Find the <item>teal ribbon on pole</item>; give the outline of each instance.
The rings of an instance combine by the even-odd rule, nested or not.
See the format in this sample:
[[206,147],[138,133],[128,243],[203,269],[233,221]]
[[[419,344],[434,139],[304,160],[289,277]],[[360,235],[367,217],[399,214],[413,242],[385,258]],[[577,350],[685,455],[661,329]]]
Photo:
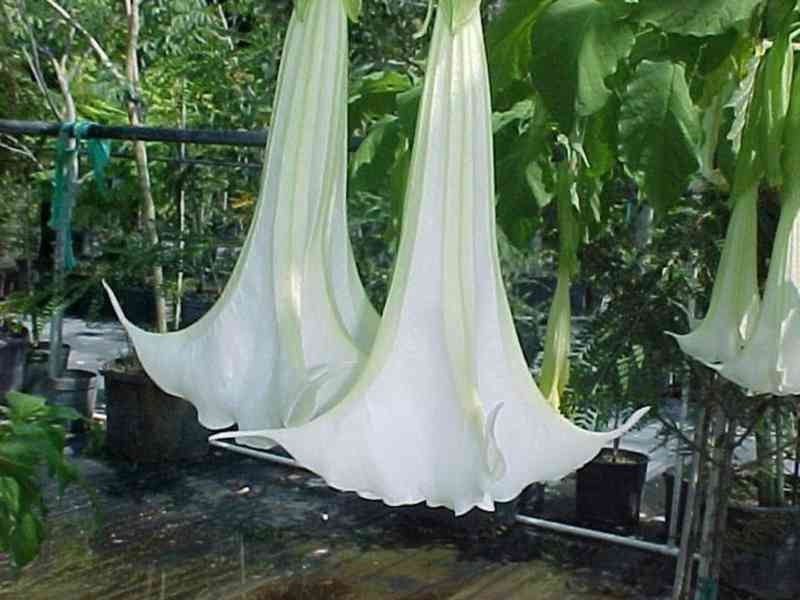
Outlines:
[[[56,145],[53,185],[54,189],[51,216],[48,226],[55,231],[63,231],[64,247],[64,271],[71,271],[76,264],[72,246],[71,217],[75,191],[67,180],[67,163],[80,148],[81,141],[92,124],[87,122],[64,123],[60,130]],[[105,169],[110,160],[110,141],[90,139],[87,145],[88,155],[98,193],[104,197],[108,191],[105,175]],[[68,149],[69,137],[75,137],[75,145],[73,149]]]

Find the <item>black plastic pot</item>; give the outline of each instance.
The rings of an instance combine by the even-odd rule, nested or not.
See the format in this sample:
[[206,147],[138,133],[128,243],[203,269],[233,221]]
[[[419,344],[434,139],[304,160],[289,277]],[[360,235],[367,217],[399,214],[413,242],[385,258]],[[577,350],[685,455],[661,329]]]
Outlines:
[[20,391],[24,382],[25,372],[25,358],[30,345],[27,336],[5,336],[0,338],[0,402],[5,402],[5,396],[8,391]]
[[201,318],[213,307],[215,300],[206,296],[190,294],[186,294],[181,301],[181,328],[191,325]]
[[613,449],[603,449],[597,457],[577,471],[576,492],[577,518],[584,523],[603,527],[632,529],[638,526],[643,488],[646,480],[648,457],[641,453],[624,450],[619,450],[619,462],[613,462]]
[[127,373],[107,368],[101,371],[105,381],[106,435],[106,446],[111,454],[134,463],[152,463],[197,460],[203,458],[209,451],[208,437],[212,432],[200,425],[195,407],[185,400],[165,393],[143,372]]
[[[46,395],[49,389],[49,370],[50,347],[49,342],[40,342],[37,347],[31,348],[27,355],[26,360],[24,380],[22,390],[27,393],[42,396]],[[63,344],[62,347],[61,365],[60,372],[63,373],[67,368],[71,347],[67,344]]]

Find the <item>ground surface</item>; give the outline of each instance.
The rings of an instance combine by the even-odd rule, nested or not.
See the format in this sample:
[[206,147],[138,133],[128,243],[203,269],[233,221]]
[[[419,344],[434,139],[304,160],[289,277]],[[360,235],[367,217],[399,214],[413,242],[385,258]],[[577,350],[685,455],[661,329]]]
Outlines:
[[596,545],[579,544],[535,534],[520,527],[507,528],[490,524],[471,531],[427,519],[427,514],[395,509],[330,490],[314,475],[215,450],[205,461],[192,465],[145,468],[83,458],[77,459],[88,483],[98,492],[96,516],[87,495],[77,487],[52,506],[51,537],[41,557],[16,579],[6,566],[0,576],[0,598],[28,599],[151,598],[345,599],[421,598],[585,600],[664,597],[669,560]]
[[[483,600],[529,599],[559,600],[668,599],[673,562],[670,558],[603,544],[580,541],[489,520],[472,529],[416,509],[393,509],[329,489],[321,479],[307,473],[214,449],[201,462],[150,467],[129,465],[79,453],[84,440],[77,438],[70,447],[87,485],[96,495],[94,503],[80,486],[71,488],[59,501],[51,488],[50,536],[39,559],[18,575],[0,561],[0,600],[237,598],[246,600],[448,598]],[[761,598],[798,598],[800,562],[796,535],[784,536],[785,551],[752,559],[742,554],[731,560],[736,575]],[[653,449],[657,444],[654,425],[627,437],[624,445],[651,455],[640,534],[651,541],[664,541],[664,491],[660,475],[672,461],[668,448]],[[80,320],[67,320],[64,339],[74,347],[70,367],[94,370],[126,349],[120,327],[109,322],[88,326]],[[548,488],[543,508],[530,501],[520,511],[571,522],[574,512],[574,481],[569,479]],[[782,589],[787,594],[775,595],[775,574],[794,574]],[[726,587],[721,600],[750,597]]]

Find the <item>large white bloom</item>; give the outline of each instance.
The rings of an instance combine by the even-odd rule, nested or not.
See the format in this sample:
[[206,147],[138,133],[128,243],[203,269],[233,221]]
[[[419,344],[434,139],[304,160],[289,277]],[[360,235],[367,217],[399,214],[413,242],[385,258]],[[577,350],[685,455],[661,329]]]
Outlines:
[[[220,300],[204,318],[182,331],[160,335],[141,330],[128,321],[110,290],[112,303],[131,338],[146,372],[164,391],[187,399],[197,407],[201,423],[214,430],[238,423],[241,430],[303,423],[328,408],[330,398],[338,397],[371,347],[378,319],[361,286],[348,238],[345,207],[347,145],[346,108],[348,76],[347,25],[345,6],[352,11],[355,1],[303,0],[291,18],[283,53],[258,202],[244,249]],[[267,446],[263,439],[247,442]]]
[[[354,384],[332,409],[301,427],[247,432],[280,442],[301,464],[324,477],[331,486],[395,505],[425,502],[432,506],[447,506],[459,514],[477,506],[491,511],[495,502],[513,499],[530,482],[560,478],[593,458],[605,444],[632,426],[644,414],[641,410],[622,429],[602,434],[577,428],[549,405],[532,379],[518,342],[500,273],[495,226],[491,107],[478,1],[465,0],[473,5],[464,18],[440,8],[434,29],[409,176],[401,240],[390,293],[370,356]],[[215,435],[218,440],[242,434]]]
[[[739,355],[718,367],[720,375],[742,386],[752,393],[761,394],[791,395],[800,393],[800,190],[794,184],[786,184],[782,209],[774,244],[761,312],[752,336]],[[787,174],[787,179],[794,176]]]
[[708,365],[723,363],[734,358],[744,346],[752,333],[758,316],[760,301],[757,282],[757,208],[758,188],[757,183],[736,198],[729,224],[707,314],[697,327],[690,334],[680,335],[672,333],[685,353]]

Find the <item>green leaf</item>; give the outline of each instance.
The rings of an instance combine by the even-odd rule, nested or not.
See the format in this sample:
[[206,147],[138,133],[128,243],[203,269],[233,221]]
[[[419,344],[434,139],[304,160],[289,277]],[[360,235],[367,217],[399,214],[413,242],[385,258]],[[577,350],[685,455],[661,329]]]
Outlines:
[[30,512],[26,512],[21,517],[20,521],[12,531],[10,539],[10,552],[14,563],[19,567],[23,566],[35,558],[42,541],[43,527],[40,519],[34,514]]
[[642,23],[650,24],[663,31],[700,37],[720,34],[750,18],[755,8],[764,0],[640,0],[634,16]]
[[766,13],[767,35],[773,36],[785,28],[792,16],[793,11],[797,10],[797,4],[796,0],[768,0]]
[[46,409],[46,402],[44,398],[39,397],[12,391],[7,393],[6,397],[9,405],[9,416],[12,420],[19,421],[26,420],[44,413]]
[[613,100],[607,104],[605,108],[591,116],[587,120],[586,129],[584,133],[583,145],[589,164],[587,171],[591,177],[603,177],[611,172],[616,162],[617,136],[618,129],[617,125],[619,105],[617,101]]
[[702,133],[699,112],[691,100],[683,66],[671,63],[643,61],[637,68],[625,92],[622,103],[619,127],[623,160],[639,175],[647,203],[655,208],[663,210],[675,203],[688,187],[688,178],[697,171],[700,165],[699,152]]
[[620,18],[618,5],[591,0],[560,0],[542,14],[532,31],[533,53],[531,71],[534,85],[541,94],[548,109],[557,120],[563,131],[571,132],[576,118],[590,115],[603,108],[612,93],[605,83],[607,77],[616,72],[619,61],[630,54],[635,40],[632,28]]
[[531,33],[533,27],[540,15],[555,0],[506,0],[501,11],[491,22],[488,28],[486,44],[493,95],[497,95],[507,89],[513,81],[528,79],[532,52]]
[[379,178],[386,175],[395,158],[395,148],[399,142],[399,126],[398,117],[389,115],[385,117],[370,128],[368,133],[352,157],[350,166],[351,178],[355,178],[363,172],[363,176],[369,179]]

